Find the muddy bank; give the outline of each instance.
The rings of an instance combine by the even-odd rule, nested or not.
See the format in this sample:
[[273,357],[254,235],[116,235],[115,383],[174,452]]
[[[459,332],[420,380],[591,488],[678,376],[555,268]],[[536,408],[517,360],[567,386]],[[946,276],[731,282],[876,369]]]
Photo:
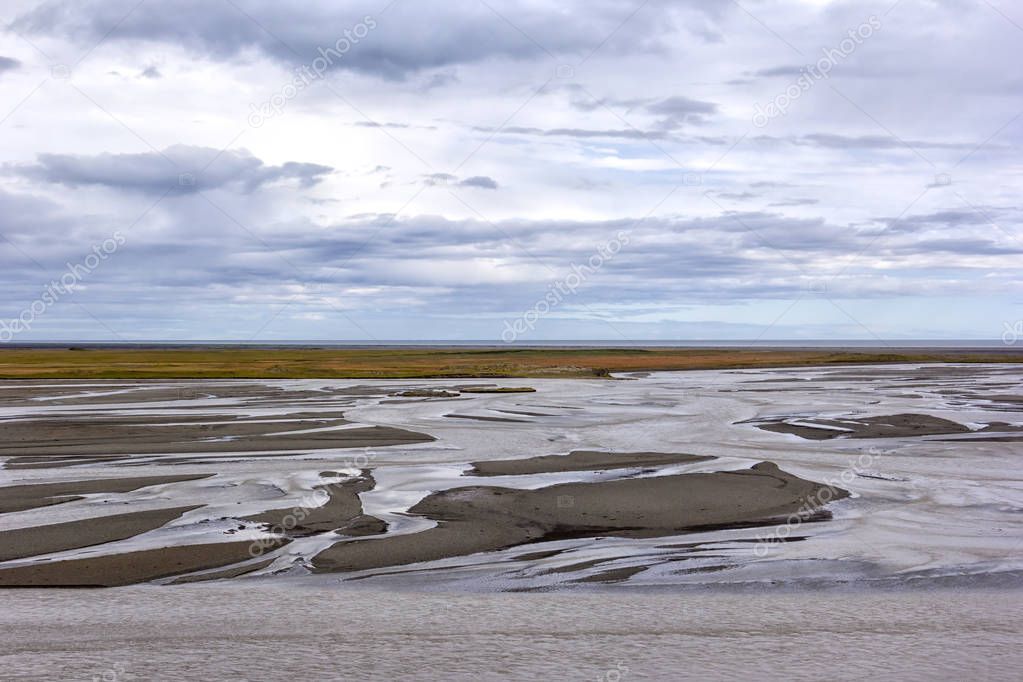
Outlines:
[[660,453],[650,452],[622,453],[591,451],[574,451],[566,455],[553,455],[511,460],[497,460],[474,462],[466,475],[483,476],[524,475],[579,471],[595,471],[620,468],[650,467],[698,462],[714,459],[713,457],[684,454]]
[[317,572],[349,572],[422,562],[505,548],[542,540],[600,536],[653,537],[672,535],[697,528],[764,523],[779,517],[819,507],[829,501],[847,496],[847,492],[796,477],[766,461],[748,470],[618,480],[596,483],[568,483],[532,490],[479,486],[450,489],[429,495],[408,511],[438,521],[437,527],[417,533],[338,543],[315,556],[312,563]]
[[276,450],[312,450],[334,448],[376,447],[430,442],[435,439],[429,435],[398,428],[379,426],[358,426],[347,428],[352,422],[342,419],[309,419],[301,413],[260,420],[210,416],[200,421],[176,416],[154,416],[146,419],[89,415],[84,417],[13,420],[0,422],[0,457],[15,456],[22,465],[30,458],[100,457],[173,453],[227,453]]
[[882,438],[893,438],[970,433],[970,429],[962,424],[949,420],[924,414],[897,414],[846,419],[804,418],[790,418],[758,423],[757,427],[763,430],[794,435],[813,440],[827,440],[837,438],[854,438],[859,439]]
[[313,507],[293,507],[268,511],[243,518],[247,520],[267,524],[270,531],[293,537],[298,537],[333,531],[352,536],[372,535],[386,532],[387,524],[378,518],[364,514],[359,494],[373,489],[376,483],[368,470],[364,470],[361,476],[338,483],[316,487],[310,501],[322,505]]
[[92,546],[126,539],[163,526],[189,511],[199,508],[203,505],[197,505],[97,517],[62,523],[0,531],[0,562]]
[[[111,587],[149,581],[160,578],[222,567],[251,559],[253,543],[249,541],[180,546],[19,566],[0,570],[0,587]],[[275,540],[273,544],[274,548],[287,544],[288,540]]]
[[100,479],[41,484],[31,484],[0,487],[0,513],[21,511],[83,499],[83,495],[106,493],[124,493],[151,486],[209,478],[215,474],[186,474],[179,475]]

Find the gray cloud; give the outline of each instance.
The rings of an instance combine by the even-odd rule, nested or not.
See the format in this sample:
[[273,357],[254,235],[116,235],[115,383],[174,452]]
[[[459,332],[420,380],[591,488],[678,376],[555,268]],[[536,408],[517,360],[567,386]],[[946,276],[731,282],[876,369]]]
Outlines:
[[804,198],[793,198],[791,199],[786,199],[768,204],[769,207],[793,207],[814,205],[820,203],[818,199]]
[[[1015,63],[1022,47],[1015,29],[982,3],[936,2],[920,13],[904,3],[884,16],[884,27],[761,131],[749,120],[755,104],[779,95],[801,70],[771,30],[803,50],[808,64],[864,19],[864,7],[848,2],[823,3],[812,12],[796,0],[648,0],[562,0],[512,0],[390,1],[174,0],[43,0],[18,3],[14,29],[51,56],[45,60],[12,33],[0,77],[13,98],[0,131],[0,305],[13,314],[39,294],[39,284],[119,228],[129,241],[74,298],[123,333],[169,338],[255,335],[267,320],[275,337],[367,338],[337,312],[347,311],[381,338],[498,335],[501,318],[532,305],[546,281],[562,276],[620,230],[631,236],[625,248],[542,325],[545,335],[582,338],[607,318],[628,333],[677,337],[788,329],[834,337],[864,331],[807,286],[827,280],[827,296],[878,335],[998,336],[1003,321],[1019,319],[1023,290],[1018,265],[1023,232],[1017,149],[1023,141],[1019,74],[990,65]],[[47,312],[50,336],[111,335],[72,305]],[[291,79],[341,39],[351,43],[317,78],[291,93]],[[250,107],[275,97],[288,101],[264,126],[244,129]],[[51,61],[75,64],[71,83],[53,76],[35,92]],[[710,169],[695,182],[671,161],[692,170]],[[231,139],[251,150],[220,149]],[[169,188],[174,197],[148,208]],[[301,325],[300,314],[325,321]]]
[[806,67],[799,65],[792,65],[788,66],[781,66],[764,69],[756,71],[751,75],[758,77],[795,77],[801,75]]
[[494,190],[498,189],[498,183],[493,179],[487,176],[473,176],[462,180],[457,184],[464,187],[471,187]]
[[802,146],[836,149],[868,150],[877,149],[907,149],[907,145],[919,149],[935,149],[970,150],[976,147],[976,143],[944,142],[916,140],[901,140],[891,135],[867,135],[855,136],[827,133],[814,133],[797,137],[781,138],[774,138],[767,136],[759,136],[755,140],[767,142],[782,142]]
[[206,147],[175,145],[162,151],[131,154],[72,155],[68,154],[39,154],[35,164],[8,165],[8,171],[33,179],[72,187],[98,185],[121,190],[161,193],[168,191],[185,194],[237,184],[241,191],[248,193],[264,185],[286,180],[296,180],[301,187],[311,187],[332,171],[331,167],[310,163],[288,162],[278,166],[268,166],[247,151],[222,151]]
[[0,56],[0,75],[2,73],[20,68],[21,62],[12,58]]
[[658,128],[666,130],[674,130],[689,124],[694,124],[698,125],[706,123],[709,117],[717,112],[718,106],[714,103],[696,100],[681,96],[672,96],[651,104],[646,105],[645,109],[648,113],[663,117],[655,124]]
[[428,174],[423,176],[423,183],[428,186],[453,186],[468,187],[494,190],[498,189],[498,184],[494,179],[487,176],[474,176],[462,179],[452,174],[448,173],[439,172]]
[[[181,45],[218,59],[233,59],[250,48],[289,65],[307,64],[343,39],[345,48],[332,67],[399,79],[417,71],[497,58],[523,59],[545,54],[533,41],[555,54],[582,56],[600,45],[609,54],[660,50],[659,40],[673,29],[658,1],[623,24],[626,15],[619,4],[605,0],[554,7],[516,0],[494,5],[494,10],[475,0],[455,0],[427,5],[408,2],[391,3],[381,15],[382,3],[360,0],[344,3],[320,1],[303,3],[301,10],[266,0],[209,3],[204,0],[179,0],[173,3],[147,3],[133,11],[134,0],[53,0],[19,16],[13,24],[16,30],[37,34],[62,35],[79,42],[142,40]],[[717,12],[716,2],[702,9],[699,2],[686,3],[697,11]],[[564,30],[566,22],[572,23],[572,30]]]
[[731,200],[736,200],[740,201],[756,198],[760,195],[749,192],[720,192],[715,196]]

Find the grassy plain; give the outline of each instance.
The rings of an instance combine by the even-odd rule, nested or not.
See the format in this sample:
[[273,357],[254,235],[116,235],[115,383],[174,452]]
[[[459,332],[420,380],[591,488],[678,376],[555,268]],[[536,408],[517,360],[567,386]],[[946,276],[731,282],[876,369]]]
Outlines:
[[0,348],[0,379],[158,379],[185,378],[467,378],[595,377],[620,372],[916,362],[1023,362],[1023,353],[1016,349],[968,350],[889,349],[884,351],[844,349],[638,348],[524,348],[464,347],[295,348],[166,347],[155,348]]

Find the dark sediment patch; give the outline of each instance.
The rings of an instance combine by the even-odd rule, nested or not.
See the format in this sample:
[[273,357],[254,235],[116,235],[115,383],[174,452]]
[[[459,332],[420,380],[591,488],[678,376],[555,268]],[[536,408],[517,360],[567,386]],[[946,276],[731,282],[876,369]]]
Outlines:
[[468,386],[466,387],[459,387],[460,393],[479,394],[500,394],[523,393],[533,393],[537,389],[530,387],[507,387],[485,386]]
[[452,398],[459,397],[460,393],[442,390],[424,389],[411,389],[391,394],[392,396],[397,397],[424,398]]
[[446,418],[450,418],[470,420],[489,422],[520,423],[530,423],[529,420],[518,419],[502,417],[467,415],[451,413],[444,415]]
[[267,524],[272,531],[292,537],[299,537],[333,531],[352,536],[374,535],[386,532],[387,524],[378,518],[364,514],[359,494],[373,489],[375,482],[368,470],[364,470],[361,476],[335,484],[317,487],[318,495],[327,500],[322,506],[310,507],[295,507],[268,511],[243,518],[250,521]]
[[566,455],[552,455],[510,460],[481,461],[472,463],[473,468],[466,474],[477,476],[525,475],[548,473],[582,471],[594,471],[623,468],[646,467],[691,463],[711,460],[715,457],[684,454],[660,453],[648,452],[622,453],[591,451],[574,451]]
[[530,562],[553,557],[563,553],[568,550],[557,549],[557,550],[540,551],[521,554],[514,557],[515,561],[525,561]]
[[98,545],[125,539],[161,527],[189,511],[199,508],[203,505],[143,511],[131,513],[96,517],[68,522],[0,531],[0,561],[5,561]]
[[170,581],[166,584],[172,585],[186,584],[233,578],[243,576],[266,567],[273,563],[275,559],[272,557],[253,563],[248,563],[218,571],[200,573],[183,576]]
[[182,402],[174,408],[210,409],[198,401],[210,399],[239,401],[247,405],[273,406],[278,405],[291,405],[296,401],[335,400],[348,397],[385,396],[388,389],[371,386],[330,387],[319,390],[297,390],[287,386],[260,384],[227,380],[182,381],[141,379],[128,382],[105,379],[94,380],[51,380],[4,385],[0,391],[0,406],[40,405],[112,405],[129,403],[141,405],[160,402]]
[[187,474],[179,475],[85,480],[57,483],[31,484],[0,487],[0,513],[22,511],[82,499],[82,495],[105,493],[124,493],[151,486],[209,478],[215,474]]
[[749,470],[613,480],[596,483],[570,483],[529,490],[482,486],[458,488],[432,493],[408,511],[438,521],[437,527],[416,533],[338,543],[315,556],[312,563],[316,572],[349,572],[422,562],[501,549],[538,541],[600,536],[657,537],[711,527],[749,526],[774,522],[780,517],[818,508],[829,501],[848,496],[848,492],[789,475],[772,463],[762,462]]
[[615,583],[622,582],[637,574],[647,570],[649,566],[634,566],[606,570],[598,573],[576,579],[571,581],[575,583]]
[[508,414],[512,414],[525,416],[544,417],[550,417],[559,416],[546,413],[542,413],[530,411],[520,410],[496,409],[493,411]]
[[[111,587],[139,583],[191,572],[217,568],[251,559],[252,541],[234,541],[236,542],[178,546],[116,554],[28,564],[9,568],[0,568],[0,587]],[[278,548],[290,541],[278,539],[261,541],[262,547]]]
[[121,456],[99,457],[73,457],[69,459],[42,457],[12,457],[4,461],[3,468],[9,470],[23,470],[85,466],[100,464],[110,464],[125,460],[129,461],[133,458],[126,455]]
[[[794,435],[813,440],[826,440],[838,438],[848,438],[861,439],[946,435],[971,432],[968,427],[953,421],[925,414],[898,414],[847,419],[800,418],[796,420],[782,419],[758,423],[757,427],[763,430]],[[803,423],[794,424],[790,421],[798,421]]]
[[392,427],[370,426],[306,432],[310,429],[328,429],[352,423],[341,418],[309,419],[298,415],[292,420],[287,414],[261,420],[207,417],[199,420],[170,416],[134,417],[89,416],[0,421],[0,456],[16,456],[20,465],[30,457],[67,459],[80,456],[94,457],[184,453],[229,453],[249,451],[300,450],[389,446],[430,442],[435,439],[428,435]]

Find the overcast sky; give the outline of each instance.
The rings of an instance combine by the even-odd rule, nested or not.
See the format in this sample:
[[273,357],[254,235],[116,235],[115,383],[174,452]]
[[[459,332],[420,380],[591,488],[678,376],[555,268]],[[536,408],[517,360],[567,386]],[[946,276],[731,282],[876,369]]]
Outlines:
[[0,340],[85,339],[351,339],[808,339],[999,338],[1023,316],[1023,164],[1023,5],[1007,0],[764,1],[752,0],[309,0],[81,0],[62,2],[3,1],[0,59]]

